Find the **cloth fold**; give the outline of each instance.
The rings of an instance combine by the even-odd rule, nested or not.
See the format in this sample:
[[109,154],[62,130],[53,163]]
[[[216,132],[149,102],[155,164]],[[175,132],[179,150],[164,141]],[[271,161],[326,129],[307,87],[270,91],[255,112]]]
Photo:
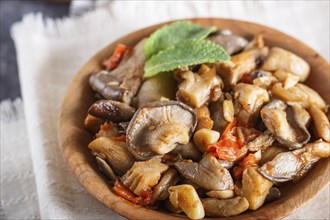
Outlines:
[[[228,17],[256,22],[277,28],[300,39],[315,48],[329,60],[329,30],[325,31],[324,27],[329,27],[329,2],[320,2],[316,4],[305,2],[228,1],[165,1],[161,3],[154,1],[111,1],[108,5],[85,14],[80,17],[73,17],[55,20],[43,18],[42,14],[31,14],[24,17],[22,21],[12,27],[12,34],[17,52],[17,57],[27,128],[28,140],[24,138],[25,144],[24,153],[29,153],[26,149],[27,141],[29,141],[35,184],[35,201],[37,205],[34,216],[46,219],[120,219],[123,218],[104,206],[82,188],[67,167],[62,157],[58,144],[56,127],[59,108],[66,89],[73,76],[92,55],[109,43],[124,35],[137,29],[168,20],[193,17]],[[287,219],[311,216],[323,219],[330,218],[329,209],[329,188],[322,197],[323,206],[311,207],[308,213],[302,208]],[[316,213],[309,213],[316,208],[324,210]],[[5,207],[1,198],[1,206]],[[14,216],[12,212],[7,217]],[[19,132],[25,132],[24,128]]]

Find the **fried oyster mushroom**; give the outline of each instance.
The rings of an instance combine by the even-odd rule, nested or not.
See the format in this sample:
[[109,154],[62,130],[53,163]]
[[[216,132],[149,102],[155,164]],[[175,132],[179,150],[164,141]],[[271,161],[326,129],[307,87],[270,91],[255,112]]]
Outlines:
[[99,137],[91,142],[88,146],[88,147],[92,152],[95,156],[96,155],[107,162],[110,165],[117,175],[121,176],[125,174],[133,165],[135,161],[135,159],[129,151],[127,150],[126,143],[121,141],[117,141],[107,137]]
[[260,110],[264,103],[267,103],[269,100],[269,96],[266,90],[255,85],[248,84],[242,83],[240,83],[234,86],[235,107],[235,109],[237,112],[238,110],[237,115],[239,119],[246,123],[253,122],[256,118],[258,115]]
[[273,101],[264,106],[260,112],[261,113],[261,117],[264,123],[267,128],[273,135],[278,142],[282,145],[287,147],[291,150],[300,148],[309,141],[310,135],[307,129],[303,123],[302,125],[299,117],[299,113],[291,106],[286,104],[280,100],[273,100]]
[[130,104],[132,99],[137,92],[143,79],[145,58],[143,50],[145,42],[145,38],[137,44],[134,48],[132,53],[130,57],[125,60],[123,60],[117,68],[110,72],[103,70],[97,73],[90,76],[89,82],[92,89],[96,92],[102,95],[105,99],[114,100]]
[[329,120],[326,115],[316,104],[312,103],[309,107],[308,110],[310,113],[312,117],[314,124],[316,132],[316,136],[328,142],[330,142],[330,125]]
[[233,185],[233,181],[231,176],[228,170],[222,167],[221,166],[215,157],[211,156],[210,154],[206,154],[199,163],[189,161],[175,162],[175,166],[182,176],[183,176],[193,183],[197,184],[198,186],[202,187],[207,190],[217,190],[221,191],[226,190],[232,190],[234,186]]
[[161,177],[161,176],[168,168],[168,166],[162,163],[160,158],[154,158],[147,161],[137,162],[135,162],[133,166],[121,179],[123,184],[127,187],[133,192],[140,197],[144,190],[149,190],[156,185]]
[[135,109],[128,105],[124,103],[116,101],[110,100],[100,100],[96,102],[89,108],[88,113],[93,116],[104,120],[109,120],[116,123],[118,122],[122,122],[129,121],[132,117],[135,112]]
[[156,156],[161,156],[171,151],[179,144],[187,144],[196,126],[197,120],[194,110],[181,102],[175,101],[162,101],[149,104],[142,107],[135,113],[127,129],[126,138],[128,149],[137,160],[146,160]]
[[298,56],[291,52],[281,48],[277,47],[273,47],[270,51],[269,55],[265,61],[261,69],[268,71],[273,71],[280,70],[287,71],[299,77],[299,80],[302,82],[306,80],[308,76],[310,71],[310,67],[308,63]]
[[321,158],[326,158],[330,156],[330,143],[325,142],[320,139],[313,143],[309,143],[305,145],[302,149],[297,149],[297,150],[280,153],[276,155],[274,159],[266,163],[258,169],[263,176],[271,181],[276,182],[285,182],[291,180],[295,177],[298,176]]
[[221,79],[216,73],[216,68],[211,68],[203,64],[199,69],[198,73],[194,73],[191,71],[187,71],[180,73],[178,77],[181,81],[179,84],[177,93],[176,95],[178,100],[183,102],[188,105],[194,108],[199,108],[205,104],[209,101],[216,101],[221,94],[221,89],[223,88],[223,84]]
[[248,167],[248,168],[244,170],[242,180],[242,192],[244,197],[248,200],[249,204],[249,209],[254,210],[255,210],[262,206],[264,203],[268,193],[273,184],[272,182],[265,178],[259,173],[255,167]]
[[244,74],[247,74],[251,72],[256,69],[262,60],[268,55],[269,50],[266,46],[261,48],[252,48],[236,55],[231,58],[231,60],[226,62],[222,63],[218,66],[220,75],[223,79],[225,83],[226,86],[230,87],[235,85],[241,78]]

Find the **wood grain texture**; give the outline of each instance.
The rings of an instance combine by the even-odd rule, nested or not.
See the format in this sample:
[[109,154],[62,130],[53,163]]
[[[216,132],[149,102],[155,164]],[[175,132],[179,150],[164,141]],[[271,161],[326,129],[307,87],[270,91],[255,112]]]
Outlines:
[[[90,74],[98,71],[102,68],[101,64],[104,59],[110,56],[119,42],[133,46],[140,40],[148,35],[167,22],[165,23],[145,28],[123,37],[112,43],[98,53],[86,64],[82,68],[75,76],[68,89],[62,105],[59,117],[58,131],[59,141],[63,156],[76,177],[86,190],[94,196],[105,205],[122,215],[130,219],[182,219],[187,217],[180,215],[175,215],[162,211],[151,210],[131,203],[119,197],[112,192],[109,185],[106,180],[97,169],[94,158],[86,147],[93,137],[85,130],[83,123],[86,113],[90,105],[94,102],[93,93],[88,84],[88,78]],[[267,45],[282,47],[295,53],[307,61],[311,66],[311,73],[306,83],[320,93],[327,103],[330,103],[330,64],[312,49],[295,39],[285,34],[270,28],[257,24],[235,20],[226,19],[204,18],[199,19],[191,19],[191,21],[207,26],[215,25],[219,28],[225,28],[230,29],[233,33],[238,34],[250,39],[256,34],[263,32]],[[266,205],[255,211],[250,211],[235,217],[221,219],[279,219],[288,215],[304,204],[322,190],[330,181],[330,157],[319,161],[307,178],[296,184],[292,185],[287,185],[283,190],[283,195],[281,199],[277,201]]]

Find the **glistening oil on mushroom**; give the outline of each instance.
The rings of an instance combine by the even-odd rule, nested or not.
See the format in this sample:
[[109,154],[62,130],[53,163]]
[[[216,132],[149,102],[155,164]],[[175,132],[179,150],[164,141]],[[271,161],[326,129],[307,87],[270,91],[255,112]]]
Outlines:
[[121,53],[121,60],[107,60],[105,70],[90,75],[90,85],[102,98],[91,106],[85,121],[86,126],[95,136],[89,147],[103,173],[114,183],[112,190],[118,195],[135,204],[154,208],[167,208],[168,212],[185,214],[192,219],[199,219],[205,216],[214,217],[223,217],[239,215],[249,209],[254,210],[261,208],[264,204],[281,199],[282,184],[308,177],[308,172],[319,160],[330,156],[329,131],[329,121],[327,117],[327,103],[311,88],[303,84],[310,72],[309,64],[297,55],[280,47],[269,48],[260,34],[253,39],[247,39],[225,30],[217,30],[213,27],[203,27],[187,22],[178,22],[155,31],[149,38],[143,40],[136,45],[121,46],[114,53]]

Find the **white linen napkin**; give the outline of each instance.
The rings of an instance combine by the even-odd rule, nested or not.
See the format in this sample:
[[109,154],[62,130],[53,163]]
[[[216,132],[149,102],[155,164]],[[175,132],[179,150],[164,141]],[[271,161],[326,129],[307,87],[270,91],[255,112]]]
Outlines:
[[17,99],[12,102],[9,100],[2,101],[0,107],[1,116],[0,120],[1,148],[1,202],[0,219],[22,219],[23,217],[26,219],[33,219],[40,218],[39,213],[39,208],[37,194],[35,184],[35,180],[29,148],[28,142],[29,142],[26,132],[25,119],[23,109],[23,104],[21,99]]
[[[30,183],[32,188],[36,187],[37,217],[48,219],[120,219],[120,216],[104,206],[83,189],[66,166],[59,149],[56,131],[57,119],[59,107],[65,91],[73,76],[91,56],[103,47],[117,38],[135,30],[153,24],[172,19],[195,17],[227,17],[251,21],[271,26],[290,34],[305,42],[329,59],[329,23],[329,2],[298,2],[234,1],[165,1],[161,2],[151,1],[111,1],[107,6],[85,14],[81,17],[73,17],[55,20],[49,19],[43,20],[42,14],[31,14],[24,17],[22,21],[13,26],[12,33],[17,52],[17,56],[30,148],[36,186]],[[314,202],[309,206],[291,215],[288,219],[312,217],[322,219],[329,218],[329,188],[318,197],[323,204]],[[4,206],[2,201],[16,195],[10,193],[5,199],[1,198],[1,205],[8,210],[9,205]],[[15,215],[11,212],[1,212],[9,218]],[[24,218],[28,215],[23,215],[15,218]],[[311,212],[316,209],[322,210],[317,212]],[[25,148],[24,153],[30,154]],[[10,148],[8,143],[4,148]]]

